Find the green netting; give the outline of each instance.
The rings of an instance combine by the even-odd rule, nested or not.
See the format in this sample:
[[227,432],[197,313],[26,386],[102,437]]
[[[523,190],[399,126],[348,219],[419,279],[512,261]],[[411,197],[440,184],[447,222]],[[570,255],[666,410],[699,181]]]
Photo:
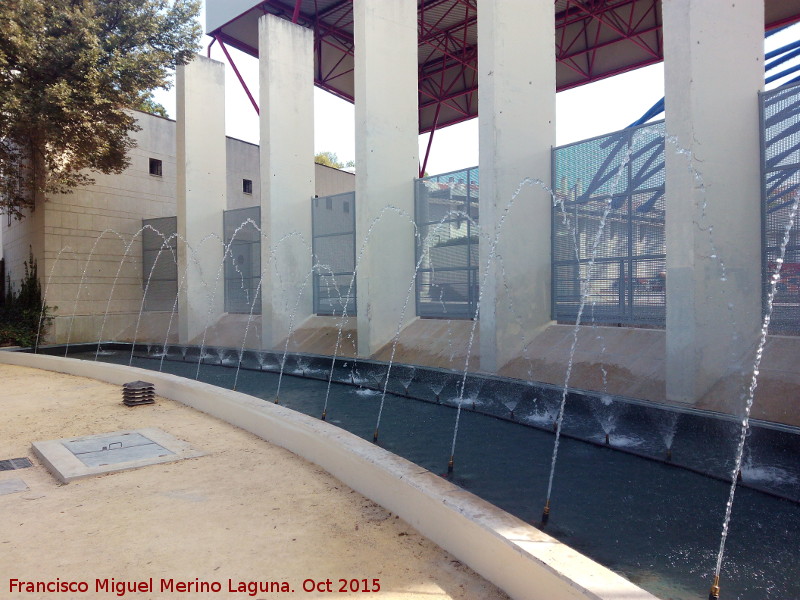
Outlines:
[[666,273],[664,223],[665,165],[664,161],[665,131],[664,122],[657,122],[553,149],[553,188],[555,196],[552,218],[553,228],[552,282],[553,318],[562,322],[575,322],[584,292],[586,296],[584,320],[602,323],[664,326],[666,316]]
[[476,317],[476,310],[479,296],[478,261],[479,244],[477,227],[479,216],[479,174],[477,166],[457,171],[417,180],[415,203],[415,217],[419,234],[417,242],[416,259],[419,266],[416,282],[417,315],[423,317],[471,319]]
[[[762,248],[763,264],[762,273],[764,310],[766,310],[771,277],[775,273],[781,245],[785,237],[792,208],[800,192],[800,85],[792,85],[761,94],[762,126],[762,151],[763,215]],[[789,231],[788,243],[774,300],[769,332],[781,334],[800,334],[800,239],[796,226]]]
[[312,199],[314,312],[319,315],[357,315],[355,276],[355,192],[334,195]]
[[225,311],[229,313],[252,314],[261,314],[261,296],[259,285],[261,274],[261,261],[260,206],[223,211],[223,229],[225,245],[228,249],[224,261]]

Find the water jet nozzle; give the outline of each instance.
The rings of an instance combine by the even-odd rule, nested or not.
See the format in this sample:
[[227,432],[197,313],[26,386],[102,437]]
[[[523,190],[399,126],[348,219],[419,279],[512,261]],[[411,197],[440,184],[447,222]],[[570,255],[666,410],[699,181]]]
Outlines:
[[274,404],[280,404],[280,401],[279,396],[276,396],[274,402]]
[[605,436],[605,445],[610,446],[610,438],[608,433],[606,433]]
[[671,448],[668,448],[666,454],[666,460],[670,462],[672,461],[672,453]]
[[714,582],[711,587],[709,593],[709,597],[708,595],[709,600],[719,600],[720,596],[719,577],[718,575],[715,575]]
[[554,432],[557,431],[558,427],[558,424],[556,420],[554,420],[553,423],[553,430]]
[[373,436],[373,443],[377,444],[378,440],[378,430],[376,427],[376,429]]
[[448,462],[447,472],[448,474],[452,474],[454,469],[454,457],[455,456],[451,455]]
[[550,506],[549,500],[547,500],[546,504],[543,510],[541,521],[542,526],[545,526],[548,522],[549,520]]
[[736,479],[737,483],[741,483],[743,479],[741,470],[740,468],[737,472]]
[[436,394],[435,399],[437,404],[439,404],[441,403],[439,394]]
[[321,417],[321,420],[325,421],[326,420],[326,416],[327,412],[328,411],[324,410]]

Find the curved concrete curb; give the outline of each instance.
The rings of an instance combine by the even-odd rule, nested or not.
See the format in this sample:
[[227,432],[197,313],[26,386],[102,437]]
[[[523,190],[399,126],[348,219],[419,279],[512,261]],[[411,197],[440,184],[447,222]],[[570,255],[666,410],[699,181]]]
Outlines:
[[270,442],[283,447],[323,468],[347,485],[396,514],[420,532],[516,599],[544,600],[579,599],[608,600],[657,600],[654,596],[540,531],[425,469],[328,423],[246,395],[172,375],[117,365],[17,352],[0,352],[0,363],[30,367],[97,379],[119,385],[137,378],[155,382],[157,395],[180,402],[242,428]]

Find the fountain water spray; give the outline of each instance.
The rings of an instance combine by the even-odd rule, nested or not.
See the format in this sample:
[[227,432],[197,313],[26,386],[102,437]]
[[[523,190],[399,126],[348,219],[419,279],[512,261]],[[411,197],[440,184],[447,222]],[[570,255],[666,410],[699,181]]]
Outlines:
[[119,239],[124,242],[124,237],[116,231],[110,228],[107,228],[98,235],[94,242],[84,266],[76,294],[73,310],[68,329],[64,356],[68,355],[70,341],[74,320],[81,291],[85,280],[89,265],[91,261],[98,244],[106,233],[113,233],[118,236]]
[[245,226],[249,224],[256,228],[260,235],[264,236],[259,226],[253,219],[248,218],[237,227],[232,234],[230,241],[226,244],[224,240],[219,238],[216,234],[211,234],[223,244],[223,255],[217,270],[213,288],[208,296],[208,309],[206,319],[206,323],[203,332],[195,376],[196,381],[199,377],[200,367],[202,363],[203,354],[208,330],[211,324],[210,323],[220,277],[222,276],[226,259],[231,255],[231,247],[240,232]]
[[501,233],[507,217],[517,198],[525,186],[537,186],[546,191],[553,197],[553,192],[541,179],[524,178],[520,183],[511,196],[497,222],[494,235],[491,241],[486,266],[479,290],[475,313],[466,352],[465,361],[457,404],[456,416],[448,464],[448,473],[452,473],[454,468],[454,458],[466,381],[474,338],[479,315],[481,301],[488,277],[490,267],[494,262]]
[[[393,340],[391,353],[385,382],[383,387],[382,394],[373,441],[377,443],[379,428],[383,410],[390,374],[400,335],[405,319],[405,314],[413,291],[414,291],[419,270],[425,258],[425,252],[423,251],[416,263],[413,275],[410,282],[400,316]],[[430,231],[422,243],[427,248],[434,232],[452,217],[454,213],[472,222],[470,215],[461,211],[449,211],[442,218],[435,228]],[[420,235],[414,222],[415,237],[420,241]],[[452,471],[452,457],[448,468],[448,472]],[[475,326],[473,323],[473,333]]]
[[[314,271],[312,266],[312,270],[307,273],[300,287],[295,304],[290,314],[289,327],[287,334],[278,382],[275,399],[275,404],[279,404],[279,401],[281,386],[286,359],[288,352],[288,348],[294,328],[296,312],[297,312],[302,296],[309,281]],[[300,365],[298,360],[298,365],[303,373],[304,375],[304,368]]]
[[347,310],[360,264],[374,228],[387,212],[394,212],[407,218],[414,229],[415,237],[419,236],[414,218],[405,211],[391,205],[387,205],[373,218],[363,239],[354,265],[354,269],[342,309],[341,319],[333,352],[331,366],[322,413],[322,420],[326,419],[331,386],[334,374],[335,366],[342,340],[342,332],[347,316]]
[[[163,240],[162,244],[158,252],[148,275],[146,286],[142,295],[142,299],[134,333],[131,350],[131,353],[128,365],[131,366],[137,338],[138,334],[138,330],[152,277],[161,255],[165,248],[169,248],[172,252],[172,248],[168,245],[172,239],[177,237],[177,234],[173,234]],[[173,252],[173,258],[176,259],[176,258]]]
[[47,293],[50,287],[51,280],[57,263],[63,252],[68,250],[74,253],[74,251],[68,246],[64,246],[58,253],[50,270],[43,295],[42,306],[40,310],[39,323],[38,321],[37,333],[34,346],[34,353],[38,353],[41,331],[44,315],[46,305]]
[[[546,524],[549,518],[552,489],[567,396],[568,395],[574,359],[582,318],[590,291],[589,288],[598,251],[599,243],[605,228],[605,224],[612,208],[614,196],[612,191],[604,200],[605,204],[591,248],[590,258],[587,265],[587,272],[585,280],[581,284],[581,297],[574,327],[568,362],[559,410],[555,425],[555,439],[548,482],[545,506],[543,511],[542,524]],[[648,130],[644,129],[637,132],[623,156],[612,183],[611,190],[617,189],[619,181],[629,163],[636,138]],[[577,223],[573,231],[573,240],[576,244],[576,256],[578,251],[576,235]],[[562,213],[566,214],[562,200]]]
[[713,582],[709,594],[709,600],[717,600],[720,595],[720,576],[737,483],[741,477],[741,471],[745,445],[749,428],[749,421],[760,371],[760,367],[772,314],[774,301],[790,235],[795,223],[800,202],[800,195],[795,194],[781,243],[775,269],[771,277],[766,310],[763,318],[759,341],[756,352],[751,379],[747,394],[736,455],[736,459],[722,527],[721,539],[715,569]]

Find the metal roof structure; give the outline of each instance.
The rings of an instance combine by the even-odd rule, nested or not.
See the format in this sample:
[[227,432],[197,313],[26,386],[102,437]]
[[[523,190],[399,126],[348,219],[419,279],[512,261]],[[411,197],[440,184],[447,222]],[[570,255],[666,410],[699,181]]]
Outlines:
[[[563,90],[663,61],[661,0],[555,0],[557,91]],[[476,117],[478,113],[477,34],[477,0],[418,0],[419,30],[418,68],[419,78],[419,133],[429,132]],[[209,21],[209,35],[222,45],[230,45],[253,56],[258,56],[258,18],[267,12],[315,30],[315,85],[352,102],[354,91],[354,46],[352,0],[236,0],[227,6],[237,6],[238,15],[218,25]],[[771,29],[800,20],[800,0],[765,0],[765,29]]]

